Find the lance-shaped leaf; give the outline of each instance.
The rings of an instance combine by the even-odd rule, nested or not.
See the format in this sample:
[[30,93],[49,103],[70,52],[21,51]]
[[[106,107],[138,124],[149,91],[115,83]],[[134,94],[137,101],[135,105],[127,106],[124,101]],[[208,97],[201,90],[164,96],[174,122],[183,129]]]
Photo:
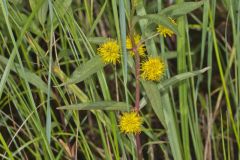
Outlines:
[[[140,16],[135,16],[133,20],[135,25],[139,20],[143,19],[147,19],[149,24],[152,25],[152,23],[154,23],[158,25],[160,24],[170,29],[176,33],[177,35],[178,33],[177,26],[172,23],[168,17],[164,15],[154,14],[146,14],[148,15]],[[147,28],[149,26],[148,24]]]
[[204,1],[200,1],[198,2],[185,2],[178,4],[173,5],[162,10],[159,14],[164,15],[166,15],[172,17],[176,17],[184,15],[191,12],[196,9],[200,7],[202,4],[203,6]]
[[162,92],[164,92],[168,87],[172,86],[181,81],[187,79],[201,74],[205,72],[210,69],[210,67],[207,67],[203,68],[203,69],[191,72],[182,73],[168,79],[158,84],[158,89]]
[[[164,116],[163,107],[161,100],[159,97],[161,97],[161,92],[167,91],[168,87],[175,85],[183,80],[199,75],[205,72],[211,68],[209,67],[207,67],[197,71],[183,73],[175,76],[166,80],[161,82],[162,83],[157,84],[153,82],[149,81],[145,81],[143,80],[141,81],[147,96],[155,113],[159,119],[161,123],[165,126],[166,124]],[[141,101],[143,101],[142,99]]]
[[97,102],[82,103],[76,104],[71,105],[58,107],[57,109],[70,110],[119,110],[124,111],[128,110],[127,103],[123,102],[109,101],[99,101]]
[[[40,90],[45,93],[48,94],[47,84],[37,75],[29,70],[25,68],[23,69],[25,70],[22,70],[19,64],[15,63],[14,63],[10,70],[16,73],[18,73],[16,74],[22,78],[23,78],[23,76],[26,76],[26,80],[31,84],[33,85]],[[3,65],[7,65],[9,60],[3,56],[0,55],[0,66],[1,64]],[[52,98],[56,99],[56,95],[51,91],[50,94]]]
[[75,70],[69,79],[64,83],[59,86],[61,86],[69,84],[77,83],[82,81],[93,75],[95,73],[101,69],[106,65],[102,60],[100,56],[97,55],[89,60],[89,61],[82,65],[76,68]]
[[164,115],[163,110],[163,108],[160,97],[161,97],[161,96],[156,84],[150,81],[142,81],[142,84],[146,93],[147,96],[153,109],[153,110],[164,127],[166,127]]

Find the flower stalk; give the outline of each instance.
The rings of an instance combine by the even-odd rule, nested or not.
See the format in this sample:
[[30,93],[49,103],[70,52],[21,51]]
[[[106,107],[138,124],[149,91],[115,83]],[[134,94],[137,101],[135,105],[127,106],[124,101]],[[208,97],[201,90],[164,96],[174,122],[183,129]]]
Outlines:
[[[136,80],[135,97],[135,108],[134,108],[137,113],[139,113],[140,107],[140,55],[139,55],[137,46],[134,39],[134,33],[132,32],[130,32],[130,37],[132,45],[132,50],[135,56],[135,74]],[[138,160],[142,160],[142,151],[141,146],[140,133],[139,133],[135,135],[136,145],[136,149]]]

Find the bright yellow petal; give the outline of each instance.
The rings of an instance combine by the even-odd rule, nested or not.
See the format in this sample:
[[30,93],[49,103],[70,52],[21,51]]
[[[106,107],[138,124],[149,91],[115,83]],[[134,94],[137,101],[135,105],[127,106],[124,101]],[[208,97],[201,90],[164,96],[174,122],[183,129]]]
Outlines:
[[[132,50],[131,52],[132,48],[132,45],[130,37],[128,36],[126,40],[126,47],[129,51],[130,50],[130,55],[133,56],[134,56],[134,52]],[[141,44],[140,47],[139,45],[137,50],[140,56],[145,56],[145,53],[146,49],[144,44]],[[140,43],[141,38],[142,37],[138,34],[134,34],[134,40],[136,45],[138,45],[139,41]]]
[[159,59],[161,58],[156,58],[150,57],[149,59],[142,64],[141,68],[142,74],[141,73],[142,78],[144,78],[146,80],[157,81],[161,79],[164,74],[165,69],[165,65],[163,61],[163,60]]
[[120,51],[119,53],[120,48],[116,40],[110,40],[106,42],[102,44],[101,44],[97,50],[99,55],[101,56],[102,60],[106,63],[110,63],[115,64],[120,61]]
[[137,112],[125,112],[127,113],[123,113],[123,114],[120,118],[120,131],[127,134],[129,133],[132,134],[136,134],[141,132],[142,119]]

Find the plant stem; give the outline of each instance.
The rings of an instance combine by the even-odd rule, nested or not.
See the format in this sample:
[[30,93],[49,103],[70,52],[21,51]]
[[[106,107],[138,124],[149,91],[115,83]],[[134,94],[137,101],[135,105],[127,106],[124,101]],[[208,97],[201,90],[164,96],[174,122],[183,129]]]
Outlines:
[[136,85],[135,100],[135,109],[138,113],[139,112],[140,106],[140,57],[139,55],[136,47],[133,47],[133,51],[135,55],[135,71],[136,81]]
[[141,144],[140,138],[140,134],[138,134],[135,136],[137,149],[137,154],[138,160],[142,160],[143,159],[142,155]]
[[[135,43],[134,36],[131,31],[130,33],[130,37],[132,45],[132,51],[134,52],[135,58],[135,71],[136,83],[135,100],[135,111],[138,112],[139,112],[140,108],[140,58],[139,54],[137,50],[137,47]],[[142,152],[141,147],[140,134],[138,134],[135,136],[136,142],[136,149],[138,160],[142,160]]]

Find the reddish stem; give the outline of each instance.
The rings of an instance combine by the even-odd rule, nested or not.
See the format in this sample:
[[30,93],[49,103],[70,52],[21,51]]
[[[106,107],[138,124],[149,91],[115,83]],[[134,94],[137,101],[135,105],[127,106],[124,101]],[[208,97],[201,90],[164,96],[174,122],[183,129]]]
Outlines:
[[133,48],[133,51],[135,55],[135,71],[136,81],[136,85],[135,100],[135,109],[138,113],[139,112],[140,106],[140,58],[139,54],[137,50],[137,48]]
[[137,149],[137,154],[138,160],[142,160],[143,159],[142,154],[141,143],[140,138],[140,134],[138,134],[135,136]]
[[[139,112],[140,108],[140,58],[137,48],[138,48],[136,44],[135,43],[134,39],[134,35],[130,35],[130,37],[132,45],[132,51],[134,52],[135,58],[135,70],[136,84],[135,101],[135,108],[136,112]],[[143,159],[142,154],[141,145],[140,134],[138,134],[135,136],[136,142],[136,149],[138,160],[142,160]]]

